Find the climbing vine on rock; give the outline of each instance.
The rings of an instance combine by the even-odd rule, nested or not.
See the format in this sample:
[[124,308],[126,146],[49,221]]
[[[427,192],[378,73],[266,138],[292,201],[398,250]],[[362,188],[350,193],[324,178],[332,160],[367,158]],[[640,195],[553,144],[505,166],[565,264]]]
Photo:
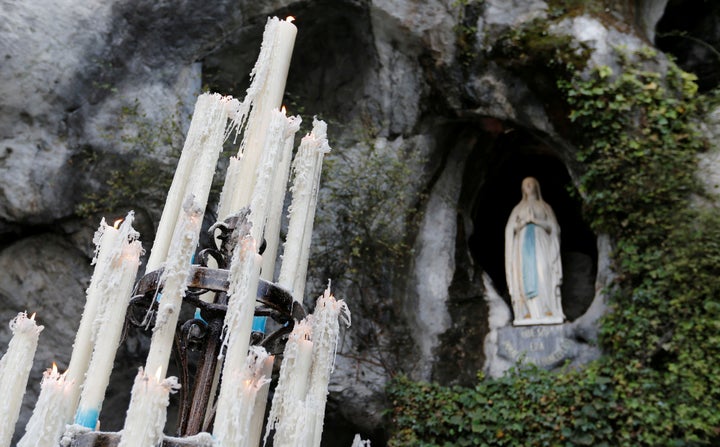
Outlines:
[[579,148],[578,159],[583,168],[579,186],[585,212],[595,231],[610,234],[618,244],[612,258],[618,278],[610,295],[611,312],[602,320],[600,343],[606,355],[582,370],[551,373],[523,366],[500,379],[479,381],[475,388],[450,388],[397,378],[389,388],[394,430],[390,446],[466,446],[534,445],[653,446],[717,445],[720,441],[720,350],[720,214],[715,208],[701,207],[693,198],[704,194],[695,176],[698,154],[707,144],[694,127],[702,115],[703,98],[697,97],[695,77],[656,55],[651,49],[644,49],[632,54],[618,50],[618,68],[599,67],[590,73],[575,71],[556,82],[570,123],[564,136]]

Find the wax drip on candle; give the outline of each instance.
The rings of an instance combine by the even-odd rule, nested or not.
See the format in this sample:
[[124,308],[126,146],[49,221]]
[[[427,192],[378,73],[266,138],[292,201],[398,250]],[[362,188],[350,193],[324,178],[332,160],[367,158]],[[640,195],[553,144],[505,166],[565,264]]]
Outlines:
[[252,225],[251,234],[256,241],[262,241],[265,227],[265,222],[268,212],[268,207],[271,197],[275,169],[279,164],[283,154],[286,130],[288,123],[285,113],[277,110],[272,111],[271,119],[262,153],[256,174],[255,188],[251,197],[250,207],[251,213],[249,218]]
[[204,213],[217,161],[226,136],[227,110],[236,101],[229,97],[224,97],[218,94],[205,93],[199,95],[187,135],[169,191],[146,267],[147,272],[155,270],[168,260],[168,255],[176,225],[183,213],[182,206],[185,199],[189,194],[194,195],[198,206]]
[[41,391],[31,417],[25,428],[25,434],[19,442],[17,447],[43,447],[56,445],[64,430],[66,421],[61,415],[68,413],[71,402],[69,398],[71,382],[66,380],[66,373],[60,374],[54,361],[51,368],[44,372],[41,384]]
[[[275,17],[268,19],[264,30],[260,52],[257,60],[250,74],[250,85],[246,91],[246,95],[243,101],[233,104],[234,108],[229,116],[231,123],[226,132],[226,136],[235,131],[235,138],[244,131],[251,107],[255,104],[256,99],[262,90],[264,83],[267,78],[271,60],[272,52],[275,45],[275,36],[278,31],[279,20]],[[245,134],[241,143],[240,153],[244,151],[246,134]]]
[[266,249],[263,255],[262,278],[268,281],[274,282],[278,249],[280,241],[280,230],[293,150],[295,135],[299,129],[302,121],[301,116],[289,116],[287,120],[281,157],[276,169],[268,210],[268,214],[265,233],[265,239],[267,243]]
[[272,111],[280,106],[282,99],[297,29],[292,23],[274,17],[268,20],[264,33],[260,54],[251,74],[252,81],[245,98],[239,105],[230,128],[238,134],[243,133],[238,156],[232,164],[237,165],[237,174],[228,175],[225,180],[218,209],[219,220],[223,220],[249,204],[254,189],[261,153],[264,148]]
[[22,312],[10,321],[10,329],[14,333],[6,352],[0,361],[0,447],[6,447],[10,445],[11,440],[19,414],[23,396],[25,392],[30,371],[37,346],[39,333],[43,330],[43,326],[38,326],[33,318],[27,318],[26,312]]
[[156,446],[162,440],[167,414],[166,410],[169,403],[169,394],[177,392],[180,388],[176,377],[171,377],[161,380],[162,370],[158,369],[154,377],[147,374],[141,366],[135,379],[131,396],[131,401],[120,442],[118,447],[133,447]]
[[277,284],[291,291],[296,301],[302,302],[305,288],[305,282],[313,224],[321,174],[323,157],[330,149],[326,136],[327,126],[323,121],[314,119],[312,132],[303,137],[300,147],[293,163],[292,169],[294,177],[291,189],[292,195],[292,201],[289,210],[289,220],[287,236],[284,248],[282,264]]
[[312,336],[312,315],[300,322],[296,323],[289,337],[284,350],[278,383],[274,394],[268,419],[264,440],[265,445],[272,430],[276,430],[273,439],[273,445],[280,447],[287,447],[304,445],[306,421],[305,400],[307,387],[309,380],[308,375],[310,368],[313,343],[308,341]]
[[74,422],[93,430],[96,426],[112,370],[113,364],[122,333],[125,314],[132,294],[132,290],[139,265],[139,259],[142,252],[142,245],[138,239],[139,235],[132,227],[135,214],[131,211],[124,220],[116,221],[116,229],[118,223],[122,222],[118,229],[118,239],[119,243],[110,256],[111,269],[98,286],[99,293],[104,299],[95,319],[94,324],[95,342]]
[[340,331],[341,321],[348,328],[351,323],[351,316],[345,301],[335,299],[330,290],[330,282],[323,295],[317,301],[312,321],[313,329],[313,356],[309,387],[306,401],[307,427],[308,435],[305,446],[310,447],[320,447],[324,417],[327,400],[329,379],[334,366]]
[[163,274],[164,283],[163,296],[158,308],[157,315],[145,368],[141,368],[133,386],[132,397],[127,413],[120,447],[133,447],[155,445],[160,441],[165,420],[169,392],[177,387],[177,379],[173,377],[167,379],[160,383],[144,374],[145,370],[154,371],[159,370],[161,378],[167,368],[173,344],[178,316],[191,268],[190,259],[196,248],[204,210],[196,203],[192,194],[188,194],[184,202],[184,212],[175,227],[166,267]]
[[257,447],[250,445],[252,427],[251,423],[257,395],[259,390],[270,381],[263,373],[265,363],[269,356],[265,349],[257,346],[252,346],[243,366],[240,368],[223,373],[222,391],[228,389],[232,391],[233,399],[229,401],[225,399],[219,401],[217,415],[215,421],[213,433],[218,447]]
[[162,297],[158,305],[150,348],[146,362],[146,369],[154,370],[159,366],[166,371],[174,339],[176,326],[183,297],[185,294],[192,267],[190,262],[198,243],[204,208],[200,207],[193,194],[188,194],[183,204],[184,212],[175,229],[169,251],[168,261],[159,282],[164,282]]
[[[233,253],[230,274],[230,284],[228,290],[229,299],[227,312],[223,324],[222,344],[224,348],[228,348],[234,331],[239,331],[254,313],[255,303],[255,293],[259,277],[256,277],[255,271],[259,275],[261,256],[257,254],[256,241],[248,235],[240,240]],[[249,329],[246,334],[239,334],[244,340],[245,335],[249,338]],[[247,346],[243,349],[238,350],[244,354],[247,350]],[[252,295],[252,299],[246,298]]]
[[[122,273],[125,269],[122,265],[132,261],[135,273],[139,265],[138,261],[144,252],[142,245],[139,239],[140,235],[133,227],[134,217],[134,211],[129,211],[125,218],[116,220],[113,226],[118,232],[117,236],[119,243],[114,245],[108,254],[108,270],[100,279],[97,286],[99,296],[103,298],[93,322],[92,338],[96,340],[99,333],[107,322],[118,317],[112,313],[113,310],[108,311],[108,298],[117,296],[115,292],[121,285],[125,277]],[[131,290],[126,293],[130,299]]]
[[[255,308],[256,296],[262,258],[257,252],[256,244],[253,238],[247,234],[252,227],[244,218],[236,228],[232,238],[239,238],[233,252],[229,275],[228,300],[227,310],[223,325],[222,343],[225,355],[222,371],[223,383],[226,376],[232,377],[246,362],[253,317]],[[232,406],[235,399],[235,389],[223,385],[218,396],[216,424],[218,419],[223,421],[232,411]]]

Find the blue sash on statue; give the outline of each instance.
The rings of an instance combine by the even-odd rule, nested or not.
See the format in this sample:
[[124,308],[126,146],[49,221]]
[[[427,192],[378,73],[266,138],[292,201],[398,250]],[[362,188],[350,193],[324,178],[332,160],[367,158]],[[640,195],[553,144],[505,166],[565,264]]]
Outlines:
[[535,235],[536,225],[531,223],[526,226],[522,249],[522,276],[524,293],[526,298],[535,298],[538,294],[538,275],[536,261],[536,241]]

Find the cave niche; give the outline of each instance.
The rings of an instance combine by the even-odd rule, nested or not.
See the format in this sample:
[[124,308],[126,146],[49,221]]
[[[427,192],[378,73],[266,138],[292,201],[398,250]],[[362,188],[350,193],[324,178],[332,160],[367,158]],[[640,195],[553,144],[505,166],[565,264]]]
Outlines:
[[701,92],[707,92],[717,87],[720,82],[720,20],[720,3],[714,1],[700,0],[670,0],[667,4],[663,15],[657,25],[657,31],[655,43],[659,49],[674,56],[678,64],[683,70],[694,73],[698,78],[698,87]]
[[570,175],[558,152],[526,130],[513,129],[499,135],[495,141],[483,150],[474,150],[467,167],[482,166],[480,175],[470,175],[467,171],[463,194],[468,202],[472,224],[472,233],[468,239],[468,249],[476,265],[489,275],[498,293],[511,305],[505,277],[504,254],[504,230],[512,209],[521,199],[521,183],[524,178],[530,176],[537,178],[540,184],[543,198],[553,209],[561,229],[561,251],[563,275],[562,296],[563,310],[569,322],[582,315],[589,307],[595,295],[595,279],[597,271],[597,254],[596,237],[582,217],[580,201],[577,194],[571,194],[572,183]]

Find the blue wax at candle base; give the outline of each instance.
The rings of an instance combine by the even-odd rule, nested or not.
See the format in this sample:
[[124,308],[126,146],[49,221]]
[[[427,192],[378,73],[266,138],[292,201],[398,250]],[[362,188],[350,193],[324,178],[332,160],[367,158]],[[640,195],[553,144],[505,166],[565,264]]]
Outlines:
[[207,321],[202,318],[201,314],[201,310],[198,308],[196,308],[194,316],[194,319],[196,319],[200,320],[206,324],[207,324]]
[[75,420],[75,424],[77,424],[90,429],[95,430],[99,416],[99,410],[95,409],[79,409],[76,415]]
[[257,332],[262,332],[264,335],[266,325],[267,317],[254,317],[253,320],[252,331]]

